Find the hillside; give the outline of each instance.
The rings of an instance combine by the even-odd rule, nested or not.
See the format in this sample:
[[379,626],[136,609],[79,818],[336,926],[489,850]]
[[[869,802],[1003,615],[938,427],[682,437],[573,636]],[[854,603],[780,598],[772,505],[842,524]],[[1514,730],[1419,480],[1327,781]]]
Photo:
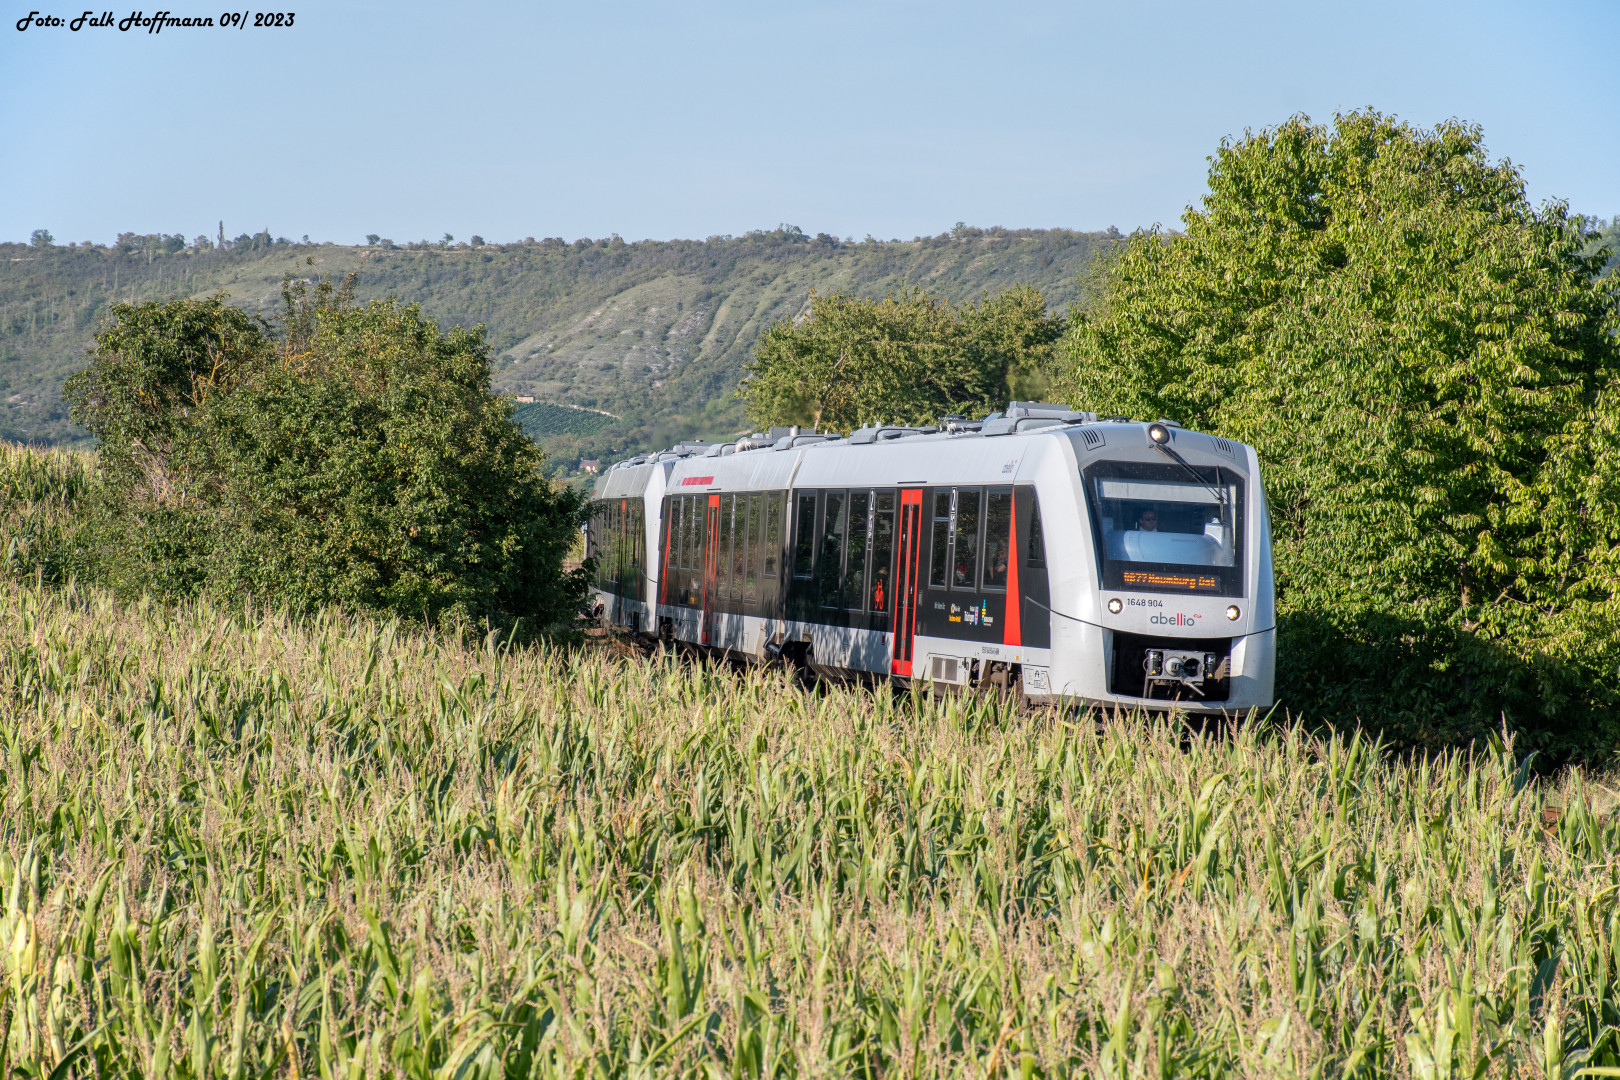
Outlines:
[[99,317],[111,302],[227,291],[239,305],[272,314],[280,307],[279,286],[285,275],[358,273],[361,299],[391,295],[415,302],[444,326],[484,324],[496,354],[496,388],[547,403],[593,408],[622,419],[558,408],[526,410],[521,419],[562,464],[583,455],[605,457],[681,437],[729,435],[745,423],[731,392],[761,330],[773,320],[803,311],[811,288],[878,296],[912,283],[961,301],[1020,282],[1039,286],[1058,309],[1082,299],[1078,273],[1111,236],[1059,230],[955,229],[949,234],[903,242],[848,243],[790,228],[696,241],[545,240],[503,245],[344,246],[270,242],[267,234],[226,248],[141,249],[139,236],[118,247],[0,247],[0,438],[62,444],[84,438],[67,420],[59,389],[65,377],[80,366]]

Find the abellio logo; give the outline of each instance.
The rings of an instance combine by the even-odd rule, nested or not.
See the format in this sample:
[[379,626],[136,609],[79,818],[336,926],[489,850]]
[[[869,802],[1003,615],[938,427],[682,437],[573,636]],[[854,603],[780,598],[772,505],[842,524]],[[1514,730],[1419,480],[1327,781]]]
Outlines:
[[1176,626],[1191,626],[1196,625],[1196,621],[1202,618],[1201,613],[1187,614],[1179,613],[1154,613],[1149,620],[1150,624]]

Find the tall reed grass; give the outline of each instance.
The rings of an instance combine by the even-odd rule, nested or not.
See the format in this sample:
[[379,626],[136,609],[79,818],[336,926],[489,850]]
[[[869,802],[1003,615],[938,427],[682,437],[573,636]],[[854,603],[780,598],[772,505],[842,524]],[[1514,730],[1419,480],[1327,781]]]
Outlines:
[[1573,778],[1554,792],[1500,744],[1422,761],[1392,759],[1358,736],[1322,739],[1257,720],[1199,734],[1170,719],[1023,716],[996,701],[803,689],[776,675],[449,638],[332,614],[306,621],[207,606],[118,605],[100,592],[0,583],[0,881],[1,1023],[7,1067],[32,1075],[220,1077],[775,1076],[1571,1076],[1579,1067],[1617,1065],[1620,828],[1597,810],[1613,799]]

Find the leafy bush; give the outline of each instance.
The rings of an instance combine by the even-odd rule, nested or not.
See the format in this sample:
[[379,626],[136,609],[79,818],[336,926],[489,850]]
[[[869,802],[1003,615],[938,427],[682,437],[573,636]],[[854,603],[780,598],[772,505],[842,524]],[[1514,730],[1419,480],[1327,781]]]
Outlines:
[[1404,739],[1432,744],[1477,737],[1503,720],[1534,733],[1525,743],[1577,754],[1607,753],[1620,729],[1615,688],[1620,655],[1620,398],[1614,278],[1602,279],[1585,230],[1558,204],[1532,208],[1515,167],[1487,160],[1478,128],[1453,122],[1422,131],[1370,111],[1338,117],[1332,131],[1301,118],[1221,148],[1213,160],[1203,210],[1187,210],[1185,235],[1141,234],[1117,259],[1106,311],[1073,333],[1071,401],[1103,412],[1167,417],[1255,444],[1266,467],[1276,545],[1280,612],[1279,689],[1285,703],[1313,717],[1381,723]]
[[488,348],[479,329],[442,332],[416,308],[390,299],[355,308],[348,288],[287,286],[288,317],[279,334],[216,298],[121,305],[98,334],[90,368],[70,379],[66,392],[76,419],[100,439],[103,480],[82,544],[81,567],[123,590],[186,596],[203,588],[223,596],[257,596],[302,609],[332,603],[425,616],[517,617],[550,625],[568,617],[583,596],[583,579],[560,569],[580,516],[580,497],[545,480],[540,452],[511,419],[511,405],[489,391]]

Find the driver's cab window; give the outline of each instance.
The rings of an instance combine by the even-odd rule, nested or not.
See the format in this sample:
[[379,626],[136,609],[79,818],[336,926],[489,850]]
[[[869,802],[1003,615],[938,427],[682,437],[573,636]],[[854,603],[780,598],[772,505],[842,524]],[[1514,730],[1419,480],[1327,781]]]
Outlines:
[[1104,478],[1095,480],[1107,558],[1127,561],[1186,564],[1231,567],[1235,556],[1232,509],[1237,497],[1234,489],[1227,485],[1207,485]]

